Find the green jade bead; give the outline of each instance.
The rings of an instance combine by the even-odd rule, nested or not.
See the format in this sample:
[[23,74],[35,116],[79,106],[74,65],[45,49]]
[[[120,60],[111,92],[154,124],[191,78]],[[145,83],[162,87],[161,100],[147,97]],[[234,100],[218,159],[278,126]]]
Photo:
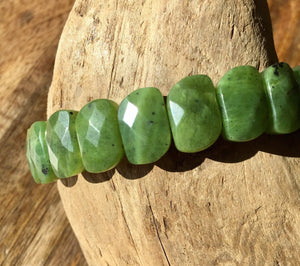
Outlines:
[[76,134],[75,126],[75,122],[78,112],[71,110],[60,110],[51,115],[49,119],[47,124],[46,135],[46,139],[48,146],[50,161],[55,174],[61,178],[70,177],[81,173],[84,169],[81,158],[81,156]]
[[130,163],[135,164],[148,164],[156,161],[162,157],[168,150],[171,142],[171,136],[169,124],[163,97],[161,93],[157,88],[149,87],[136,90],[127,96],[121,103],[119,107],[118,114],[119,125],[121,134],[126,156]]
[[278,63],[269,67],[263,71],[261,75],[262,75],[264,83],[264,88],[268,97],[270,117],[268,127],[266,132],[273,134],[285,134],[290,133],[296,130],[300,127],[300,93],[297,82],[294,77],[293,71],[288,64],[284,63]]
[[294,77],[296,80],[298,84],[300,90],[300,66],[297,66],[293,68],[293,71]]
[[92,173],[97,173],[106,171],[116,166],[124,156],[124,151],[117,118],[118,106],[116,103],[110,100],[102,99],[98,99],[86,104],[79,112],[76,119],[76,129],[77,137],[85,170]]
[[36,183],[46,184],[57,180],[57,178],[52,169],[49,158],[47,145],[45,137],[46,125],[46,121],[39,121],[34,123],[33,123],[27,132],[26,147],[26,154],[30,170],[33,177]]
[[193,76],[189,76],[176,83],[171,89],[167,98],[167,107],[173,139],[176,147],[179,151],[191,153],[200,151],[205,149],[212,145],[218,138],[222,129],[222,123],[220,110],[216,98],[216,91],[210,78],[205,75],[195,75]]
[[264,91],[262,78],[256,68],[249,66],[239,66],[230,70],[222,77],[217,86],[217,98],[221,109],[223,124],[223,129],[222,134],[225,139],[232,141],[240,142],[249,141],[256,138],[264,132],[266,128],[268,119],[268,107],[266,95]]

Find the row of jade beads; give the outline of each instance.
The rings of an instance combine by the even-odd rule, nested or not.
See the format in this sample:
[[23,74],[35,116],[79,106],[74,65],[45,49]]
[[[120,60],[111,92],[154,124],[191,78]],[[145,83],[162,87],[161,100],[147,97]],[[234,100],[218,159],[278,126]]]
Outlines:
[[187,76],[172,87],[167,97],[166,104],[160,91],[153,87],[142,88],[134,91],[125,98],[119,106],[113,101],[106,99],[95,100],[85,105],[79,112],[71,110],[61,110],[54,113],[47,122],[43,121],[35,122],[27,132],[27,156],[31,172],[37,183],[49,183],[60,178],[71,177],[85,170],[92,173],[104,172],[116,166],[125,154],[129,162],[133,164],[146,164],[154,162],[161,158],[169,149],[172,134],[176,148],[180,151],[190,153],[201,151],[212,145],[218,138],[220,134],[227,140],[240,142],[252,140],[263,133],[280,134],[290,133],[300,128],[300,65],[292,70],[287,63],[278,63],[269,67],[260,74],[256,68],[249,66],[239,66],[228,71],[221,79],[215,88],[210,78],[205,75]]

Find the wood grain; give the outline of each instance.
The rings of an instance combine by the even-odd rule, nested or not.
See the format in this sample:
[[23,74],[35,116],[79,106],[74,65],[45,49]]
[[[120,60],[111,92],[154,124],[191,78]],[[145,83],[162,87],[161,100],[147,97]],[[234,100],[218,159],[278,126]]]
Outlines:
[[[89,265],[195,265],[232,264],[251,265],[267,263],[287,265],[299,262],[299,227],[300,223],[299,202],[299,159],[300,153],[299,136],[298,132],[287,136],[263,136],[249,143],[229,143],[221,140],[208,150],[197,154],[181,154],[173,148],[160,160],[154,164],[142,166],[133,166],[124,161],[108,174],[90,175],[84,174],[66,182],[58,182],[58,187],[66,213]],[[142,87],[153,86],[159,88],[165,96],[175,82],[188,75],[201,73],[209,75],[215,83],[229,69],[235,66],[249,64],[261,70],[277,61],[272,38],[268,9],[265,1],[204,1],[160,0],[126,1],[118,2],[113,0],[104,2],[77,0],[61,37],[48,99],[48,116],[58,109],[78,109],[93,98],[110,98],[118,103],[133,90]]]
[[298,1],[272,0],[268,1],[270,8],[272,22],[274,33],[274,40],[278,57],[280,61],[290,62],[288,63],[293,67],[300,64],[300,5]]
[[39,186],[34,183],[30,175],[25,158],[25,144],[26,130],[33,121],[46,119],[46,109],[47,93],[52,77],[53,65],[58,41],[64,24],[74,1],[19,1],[0,1],[0,91],[0,160],[2,176],[0,182],[0,265],[85,265],[85,261],[72,231],[65,216],[55,184],[43,186]]
[[[48,88],[51,82],[54,59],[60,34],[66,18],[72,5],[72,1],[13,0],[0,2],[0,121],[0,167],[2,174],[0,184],[0,265],[85,265],[85,261],[63,211],[55,185],[38,186],[32,181],[26,164],[24,147],[26,130],[33,121],[46,119],[46,101]],[[275,44],[278,55],[280,61],[286,61],[294,66],[300,64],[300,46],[299,8],[298,0],[268,0],[273,24]],[[282,256],[283,251],[278,249],[278,256]],[[254,225],[247,224],[243,227],[249,228]],[[207,211],[210,205],[207,203]],[[247,239],[245,234],[243,239]]]

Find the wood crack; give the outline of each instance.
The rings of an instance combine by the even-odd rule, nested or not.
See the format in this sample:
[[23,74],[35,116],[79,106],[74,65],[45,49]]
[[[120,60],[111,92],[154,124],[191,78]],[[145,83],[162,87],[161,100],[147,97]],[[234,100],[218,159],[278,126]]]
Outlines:
[[234,23],[231,28],[230,40],[231,39],[232,41],[233,38],[235,26]]
[[114,71],[115,67],[116,56],[116,52],[114,55],[112,67],[111,72],[109,86],[107,94],[107,97],[108,99],[111,91],[113,76]]
[[148,191],[146,194],[148,200],[149,208],[151,212],[152,217],[156,232],[160,245],[162,249],[167,262],[169,266],[171,265],[167,255],[166,252],[166,251],[163,244],[161,239],[160,236],[156,222],[156,221],[152,208],[149,198]]

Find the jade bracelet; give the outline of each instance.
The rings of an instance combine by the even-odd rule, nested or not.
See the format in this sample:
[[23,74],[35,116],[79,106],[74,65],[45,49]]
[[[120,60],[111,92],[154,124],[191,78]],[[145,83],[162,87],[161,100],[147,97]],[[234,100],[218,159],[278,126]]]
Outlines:
[[34,122],[27,132],[27,158],[33,178],[38,183],[49,183],[61,178],[71,177],[85,171],[95,173],[107,171],[115,167],[125,155],[131,164],[148,164],[159,160],[169,149],[172,135],[175,146],[181,152],[192,153],[202,151],[210,146],[222,135],[225,140],[240,142],[253,140],[265,132],[271,134],[285,134],[293,132],[300,128],[300,66],[291,69],[287,63],[277,63],[259,73],[257,69],[251,66],[239,66],[228,71],[221,79],[215,88],[210,78],[205,75],[196,75],[185,77],[172,87],[167,97],[166,104],[160,91],[153,87],[141,88],[132,92],[121,102],[120,106],[108,99],[97,99],[86,104],[79,112],[72,110],[60,110],[51,115],[48,121]]

